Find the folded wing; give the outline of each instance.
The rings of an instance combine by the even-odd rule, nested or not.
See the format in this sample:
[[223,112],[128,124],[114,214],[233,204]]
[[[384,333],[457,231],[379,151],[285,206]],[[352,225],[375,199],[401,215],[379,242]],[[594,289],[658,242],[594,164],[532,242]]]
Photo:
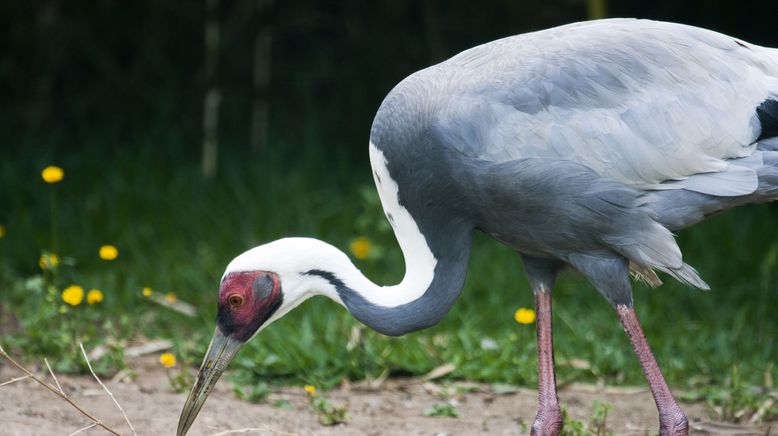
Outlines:
[[712,195],[735,196],[751,194],[759,184],[754,169],[730,160],[750,157],[763,130],[757,109],[778,98],[778,57],[775,50],[754,46],[718,33],[681,25],[639,20],[610,20],[580,24],[513,37],[471,49],[433,68],[428,74],[449,77],[458,87],[447,91],[439,102],[432,129],[454,151],[476,159],[503,162],[529,157],[572,160],[587,166],[603,176],[642,190],[685,189]]

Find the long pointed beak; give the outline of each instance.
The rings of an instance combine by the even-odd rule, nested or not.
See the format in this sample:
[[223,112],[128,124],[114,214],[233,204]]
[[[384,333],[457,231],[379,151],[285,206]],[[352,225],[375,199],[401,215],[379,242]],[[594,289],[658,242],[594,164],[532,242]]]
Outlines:
[[217,326],[194,385],[184,405],[178,424],[177,436],[184,436],[194,421],[215,384],[237,352],[242,347],[244,343],[223,335]]

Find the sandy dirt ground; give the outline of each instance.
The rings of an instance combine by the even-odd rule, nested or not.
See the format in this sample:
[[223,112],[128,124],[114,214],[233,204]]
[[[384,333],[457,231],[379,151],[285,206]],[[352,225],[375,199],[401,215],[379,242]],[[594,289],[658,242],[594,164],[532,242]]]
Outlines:
[[[271,393],[265,404],[254,404],[236,399],[228,383],[222,380],[217,386],[190,431],[191,435],[404,435],[525,435],[536,411],[536,392],[527,390],[497,395],[489,385],[464,384],[469,391],[452,397],[459,417],[425,417],[422,412],[441,402],[443,385],[415,380],[387,380],[377,389],[369,389],[358,384],[324,393],[333,403],[347,406],[349,416],[347,423],[331,427],[321,426],[310,406],[306,395],[300,387],[282,388]],[[138,377],[104,381],[125,410],[138,435],[174,435],[185,394],[172,392],[164,370],[151,357],[131,362]],[[88,425],[89,421],[65,402],[30,379],[0,387],[0,435],[68,435]],[[572,385],[560,390],[561,401],[572,417],[586,422],[591,414],[593,401],[597,399],[611,403],[615,407],[607,419],[608,428],[616,435],[650,435],[658,433],[657,415],[649,392],[642,388],[618,388]],[[131,434],[120,413],[93,378],[87,376],[60,376],[59,381],[67,394],[88,411],[122,434]],[[684,408],[692,423],[694,434],[778,434],[778,423],[768,423],[756,426],[741,426],[712,422],[704,405],[685,403]],[[0,383],[21,375],[16,369],[0,361]],[[104,429],[92,428],[78,434],[93,435],[108,434]],[[287,400],[287,408],[273,407],[278,400]],[[50,382],[44,367],[41,376]]]

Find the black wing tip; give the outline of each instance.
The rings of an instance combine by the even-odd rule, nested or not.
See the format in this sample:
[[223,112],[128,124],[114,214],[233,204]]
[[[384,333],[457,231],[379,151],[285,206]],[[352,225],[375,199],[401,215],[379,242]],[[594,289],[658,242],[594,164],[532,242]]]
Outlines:
[[756,114],[762,130],[756,142],[769,138],[778,137],[778,100],[774,99],[765,99],[756,109]]

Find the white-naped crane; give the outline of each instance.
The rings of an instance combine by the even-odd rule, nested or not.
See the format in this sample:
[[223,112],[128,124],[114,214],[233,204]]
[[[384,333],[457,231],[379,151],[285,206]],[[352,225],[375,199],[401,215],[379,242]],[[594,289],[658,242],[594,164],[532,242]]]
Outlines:
[[217,380],[240,347],[271,323],[311,296],[324,295],[346,307],[360,321],[381,333],[396,336],[434,325],[448,312],[463,288],[474,230],[482,231],[518,251],[534,293],[537,316],[539,407],[531,433],[548,436],[560,432],[562,417],[556,391],[552,342],[551,293],[557,273],[569,267],[580,272],[615,309],[639,360],[658,408],[661,435],[687,435],[689,422],[673,396],[646,341],[633,308],[630,272],[658,286],[658,270],[696,288],[709,289],[694,269],[685,263],[672,233],[736,205],[778,200],[778,50],[761,47],[715,32],[679,24],[631,19],[612,19],[579,23],[502,39],[467,50],[450,59],[409,76],[390,92],[378,110],[371,130],[369,152],[376,188],[405,258],[405,278],[396,286],[379,286],[367,279],[339,249],[317,239],[287,238],[256,247],[238,256],[227,267],[219,287],[217,328],[179,421],[178,436],[187,432]]

